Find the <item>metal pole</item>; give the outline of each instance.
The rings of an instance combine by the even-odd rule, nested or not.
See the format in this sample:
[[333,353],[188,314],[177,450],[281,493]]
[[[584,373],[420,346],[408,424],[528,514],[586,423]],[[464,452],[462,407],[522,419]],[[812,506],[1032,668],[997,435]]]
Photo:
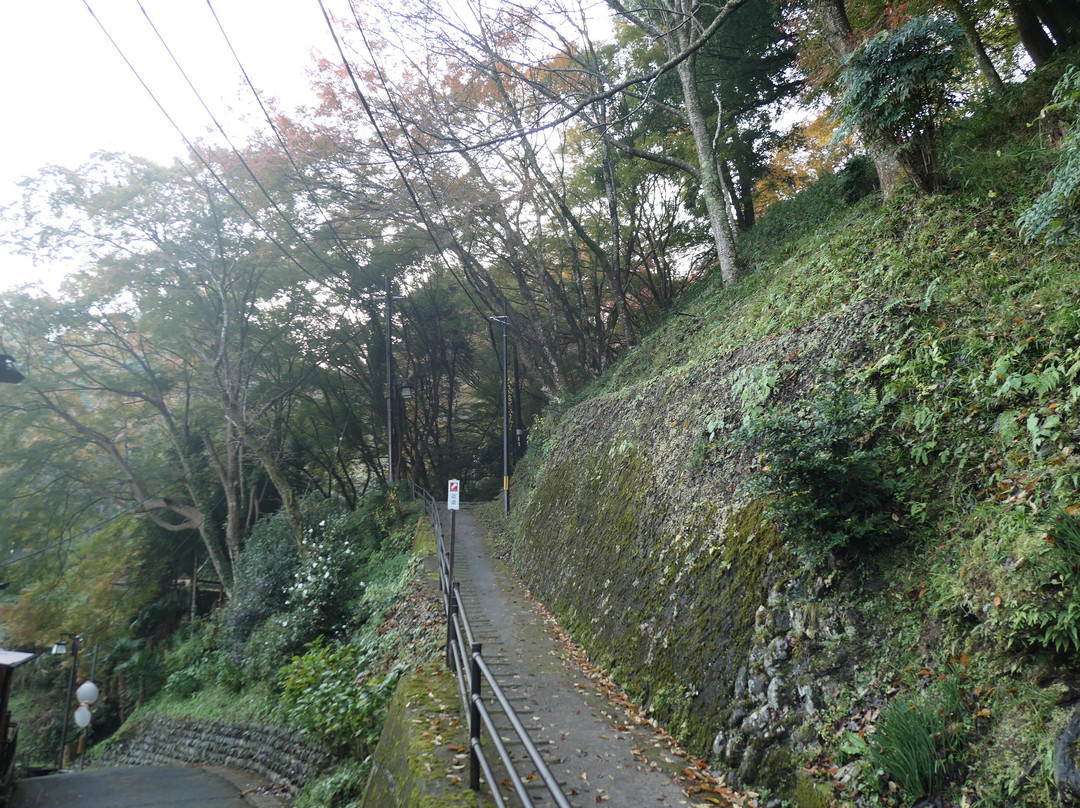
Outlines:
[[386,393],[387,409],[388,475],[388,482],[391,487],[394,481],[393,448],[392,415],[393,380],[391,339],[392,339],[391,325],[392,305],[391,282],[389,274],[386,279],[386,297],[385,328],[387,383]]
[[[196,545],[194,552],[191,585],[192,592],[189,625],[191,630],[189,635],[193,638],[196,632],[197,590],[198,560],[198,546]],[[95,666],[96,664],[96,650],[95,652]],[[92,672],[91,676],[92,680],[94,675]]]
[[[80,742],[80,770],[85,770],[85,748],[89,727],[82,729],[82,736]],[[96,670],[98,659],[99,649],[99,645],[95,644],[93,651],[93,655],[90,676],[88,681],[93,682],[96,680]]]
[[503,435],[503,486],[504,516],[509,515],[509,457],[508,428],[509,424],[508,415],[508,381],[507,358],[507,336],[508,326],[507,303],[504,297],[502,321],[503,327],[502,360]]
[[503,300],[503,315],[490,317],[488,319],[500,323],[503,329],[501,368],[503,439],[503,490],[504,516],[509,515],[509,466],[508,401],[507,343],[508,319],[506,299]]
[[455,583],[454,570],[456,535],[456,509],[450,510],[451,516],[450,548],[449,555],[449,567],[450,585],[452,589]]
[[449,594],[450,600],[450,613],[448,617],[447,644],[446,654],[447,658],[447,667],[451,672],[455,672],[457,668],[455,660],[454,647],[457,640],[457,617],[459,613],[458,596],[458,591],[452,587]]
[[79,638],[77,634],[71,634],[72,642],[73,663],[69,676],[59,752],[57,766],[57,770],[61,771],[63,767],[63,762],[66,740],[71,709],[71,704],[73,693],[78,661]]
[[[480,679],[481,675],[478,657],[482,651],[482,643],[472,643],[472,649],[470,672],[470,701],[469,720],[470,742],[470,788],[477,792],[480,787],[480,775],[479,748],[481,743],[480,728],[480,712],[478,703],[480,698]],[[497,787],[492,783],[493,788]]]

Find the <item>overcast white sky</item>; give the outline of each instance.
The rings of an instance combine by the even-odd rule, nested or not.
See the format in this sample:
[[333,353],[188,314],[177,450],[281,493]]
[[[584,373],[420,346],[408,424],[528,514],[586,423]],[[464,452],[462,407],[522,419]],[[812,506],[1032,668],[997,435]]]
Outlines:
[[[75,168],[97,150],[124,151],[164,162],[184,152],[183,142],[95,21],[97,16],[168,111],[191,139],[205,134],[212,125],[157,38],[135,0],[88,0],[93,16],[82,0],[0,0],[0,204],[9,204],[18,196],[17,181],[50,163]],[[309,100],[306,70],[313,64],[313,49],[336,58],[336,52],[317,0],[211,0],[212,6],[256,87],[292,108]],[[225,116],[229,107],[253,102],[205,0],[142,0],[142,5],[215,115]],[[0,289],[49,272],[10,253],[0,244]],[[329,11],[348,16],[345,0],[324,0]],[[242,132],[225,127],[234,141],[242,140]]]

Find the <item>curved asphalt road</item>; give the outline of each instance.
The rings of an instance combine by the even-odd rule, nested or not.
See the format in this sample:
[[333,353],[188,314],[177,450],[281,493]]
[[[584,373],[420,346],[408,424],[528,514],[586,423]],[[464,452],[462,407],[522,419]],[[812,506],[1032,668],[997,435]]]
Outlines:
[[135,767],[99,769],[22,779],[18,781],[9,803],[10,808],[166,808],[170,806],[199,806],[203,808],[239,808],[252,805],[240,794],[245,782],[240,778],[227,779],[219,769],[173,766],[140,766]]

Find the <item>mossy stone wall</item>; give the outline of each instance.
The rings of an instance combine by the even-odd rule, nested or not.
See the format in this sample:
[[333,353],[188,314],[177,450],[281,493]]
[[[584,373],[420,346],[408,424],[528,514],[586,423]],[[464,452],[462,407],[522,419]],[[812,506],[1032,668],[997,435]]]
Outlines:
[[494,803],[481,794],[470,791],[467,782],[468,772],[464,751],[468,746],[467,731],[459,718],[455,681],[449,673],[422,670],[410,675],[401,682],[390,705],[385,724],[373,757],[373,766],[362,803],[363,808],[486,808]]
[[569,410],[540,447],[531,448],[541,457],[512,498],[518,510],[513,546],[515,564],[530,586],[598,663],[609,668],[628,693],[652,711],[695,754],[708,755],[717,732],[731,712],[737,675],[745,668],[754,636],[756,611],[796,576],[799,568],[762,515],[761,503],[751,503],[737,493],[742,474],[738,458],[716,459],[707,447],[741,424],[752,410],[797,400],[819,383],[825,370],[839,361],[856,367],[873,354],[872,343],[882,323],[878,308],[868,303],[791,332],[697,364],[676,368],[641,385],[587,400]]

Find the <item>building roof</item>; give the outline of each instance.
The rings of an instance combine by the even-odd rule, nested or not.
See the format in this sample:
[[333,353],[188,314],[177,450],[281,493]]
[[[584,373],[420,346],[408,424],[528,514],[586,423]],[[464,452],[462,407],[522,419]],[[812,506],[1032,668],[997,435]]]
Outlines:
[[11,651],[0,648],[0,667],[13,668],[17,667],[35,657],[37,654],[26,652]]

